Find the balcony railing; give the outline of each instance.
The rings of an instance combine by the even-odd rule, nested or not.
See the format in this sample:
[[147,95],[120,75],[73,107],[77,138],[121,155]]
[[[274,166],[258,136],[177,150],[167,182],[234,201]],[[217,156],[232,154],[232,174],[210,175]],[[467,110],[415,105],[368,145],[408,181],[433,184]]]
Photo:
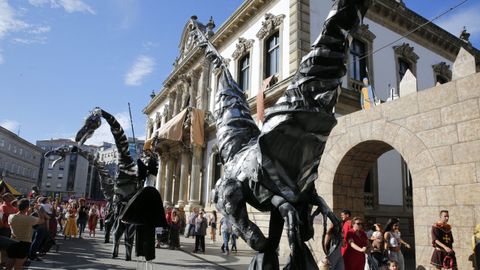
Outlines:
[[352,78],[349,78],[348,81],[348,86],[349,88],[354,90],[360,92],[361,90],[364,86],[362,81],[359,81]]
[[364,203],[365,209],[373,209],[374,207],[374,197],[373,193],[364,193]]

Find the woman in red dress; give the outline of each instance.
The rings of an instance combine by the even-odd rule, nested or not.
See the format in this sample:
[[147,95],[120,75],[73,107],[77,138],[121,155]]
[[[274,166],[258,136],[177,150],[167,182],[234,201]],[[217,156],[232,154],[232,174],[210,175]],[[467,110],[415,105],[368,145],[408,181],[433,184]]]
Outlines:
[[369,244],[367,236],[363,229],[363,221],[360,217],[355,217],[352,221],[352,229],[347,232],[346,241],[347,239],[347,248],[343,256],[345,266],[345,270],[363,270],[365,265],[365,253],[367,253],[369,248],[368,247]]
[[89,232],[89,236],[91,237],[93,233],[93,237],[95,237],[96,232],[96,228],[98,220],[99,214],[97,206],[94,204],[93,204],[89,211],[88,224]]

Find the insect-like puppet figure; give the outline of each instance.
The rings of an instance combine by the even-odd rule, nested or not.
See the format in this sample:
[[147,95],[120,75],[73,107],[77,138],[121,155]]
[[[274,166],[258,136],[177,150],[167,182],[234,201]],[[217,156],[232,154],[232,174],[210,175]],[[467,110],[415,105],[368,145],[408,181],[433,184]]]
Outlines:
[[156,176],[158,168],[158,162],[155,156],[151,151],[147,151],[143,157],[135,162],[129,152],[129,147],[127,138],[122,127],[112,115],[97,107],[91,113],[87,118],[84,125],[78,132],[76,136],[75,141],[82,145],[87,139],[91,137],[96,129],[100,127],[101,123],[101,117],[105,119],[109,125],[118,151],[118,175],[113,179],[114,186],[113,213],[114,245],[112,257],[118,257],[119,242],[122,234],[125,234],[126,260],[131,260],[131,254],[135,232],[137,237],[136,256],[144,256],[148,262],[155,258],[155,227],[167,227],[163,206],[163,202],[159,193],[155,188],[150,185],[145,186],[141,188],[144,184],[150,184],[153,181],[145,181],[147,177],[151,178]]
[[[325,223],[328,217],[334,225],[333,240],[328,255],[336,251],[341,242],[341,231],[340,222],[322,198],[318,196],[314,185],[320,160],[329,134],[336,123],[333,110],[339,95],[341,79],[346,73],[345,65],[349,43],[347,37],[348,33],[358,26],[370,3],[365,0],[337,0],[331,10],[320,35],[313,44],[311,52],[302,59],[298,70],[283,96],[266,112],[264,125],[260,131],[250,115],[249,107],[244,93],[233,79],[221,56],[198,28],[196,21],[192,20],[192,31],[196,32],[196,39],[199,45],[205,49],[206,57],[210,59],[215,67],[220,68],[222,72],[217,91],[215,111],[217,137],[221,159],[224,166],[224,176],[217,182],[214,201],[218,210],[231,221],[237,234],[245,240],[250,247],[258,252],[251,262],[249,269],[278,269],[279,265],[276,253],[285,222],[291,251],[288,263],[284,269],[319,269],[305,242],[313,237],[313,218],[322,212]],[[261,211],[270,211],[270,223],[267,239],[262,232],[248,217],[246,202]],[[312,214],[313,206],[317,207]]]
[[65,145],[57,148],[48,152],[43,155],[47,158],[51,156],[57,156],[58,158],[53,161],[51,165],[52,167],[58,162],[65,159],[67,154],[78,154],[82,156],[88,160],[93,161],[93,165],[98,173],[100,182],[100,188],[104,196],[107,201],[106,207],[107,211],[106,210],[107,215],[105,219],[105,243],[109,243],[110,233],[111,229],[113,225],[113,205],[114,185],[112,177],[107,169],[106,169],[104,164],[98,160],[98,156],[94,156],[90,152],[82,150],[82,149],[76,146],[70,145]]

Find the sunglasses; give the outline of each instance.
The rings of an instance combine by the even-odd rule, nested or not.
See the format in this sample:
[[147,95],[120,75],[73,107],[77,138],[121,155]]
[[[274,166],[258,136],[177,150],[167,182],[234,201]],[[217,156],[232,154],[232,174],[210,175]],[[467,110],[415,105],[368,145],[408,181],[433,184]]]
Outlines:
[[359,225],[363,225],[365,223],[359,223],[357,222],[354,224]]

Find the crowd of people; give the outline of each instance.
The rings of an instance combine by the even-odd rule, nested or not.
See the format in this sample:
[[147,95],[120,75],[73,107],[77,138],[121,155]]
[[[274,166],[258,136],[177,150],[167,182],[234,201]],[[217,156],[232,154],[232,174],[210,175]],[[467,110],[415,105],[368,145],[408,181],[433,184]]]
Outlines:
[[95,237],[96,229],[99,219],[103,225],[104,214],[102,216],[102,209],[99,205],[87,203],[85,199],[81,198],[77,200],[72,198],[66,202],[62,202],[58,199],[42,196],[34,189],[29,194],[27,198],[18,198],[7,192],[0,196],[0,269],[4,268],[9,269],[23,269],[22,266],[31,264],[34,261],[42,261],[40,257],[46,254],[52,247],[56,245],[55,239],[58,235],[62,236],[66,239],[81,238],[88,224],[89,237]]
[[[60,236],[66,239],[82,238],[88,228],[89,237],[96,237],[96,229],[99,224],[102,231],[105,220],[105,208],[100,205],[89,203],[83,198],[77,199],[72,198],[64,202],[35,194],[30,194],[29,198],[17,199],[10,193],[5,193],[0,198],[0,268],[13,269],[20,269],[34,261],[41,261],[41,256],[45,255],[55,243],[55,237]],[[341,262],[346,270],[384,270],[388,269],[405,270],[405,262],[401,247],[410,249],[410,244],[403,240],[400,228],[400,220],[396,218],[390,218],[384,227],[381,223],[368,224],[360,217],[351,217],[351,212],[345,208],[340,214],[343,224],[342,230],[343,244],[339,253],[343,258]],[[222,241],[219,249],[226,255],[237,251],[236,241],[237,237],[232,227],[232,223],[225,217],[219,218],[215,210],[208,213],[203,209],[195,207],[187,217],[183,207],[177,207],[167,206],[165,211],[168,228],[157,228],[157,248],[164,247],[172,249],[180,249],[180,236],[196,239],[192,253],[206,253],[205,239],[208,234],[212,244],[216,244],[217,234]],[[453,237],[449,220],[449,214],[447,210],[442,210],[437,222],[433,224],[431,230],[433,251],[431,263],[435,269],[457,269],[455,255],[453,248]],[[480,236],[474,235],[472,242],[473,247],[478,249]],[[477,234],[480,235],[480,225]]]
[[187,218],[183,207],[178,207],[167,206],[165,211],[167,223],[169,224],[169,228],[157,228],[157,248],[163,247],[167,247],[171,249],[176,249],[180,248],[180,234],[187,238],[191,237],[195,239],[194,250],[193,248],[192,253],[205,253],[205,237],[209,235],[211,243],[215,244],[216,242],[217,224],[218,226],[218,235],[222,237],[222,244],[220,248],[224,254],[229,255],[231,250],[237,252],[237,248],[236,243],[237,235],[233,232],[232,225],[227,219],[223,217],[218,221],[216,210],[213,210],[208,214],[202,209],[195,207]]
[[[380,223],[370,224],[366,224],[362,218],[358,217],[351,218],[351,212],[346,209],[341,211],[341,217],[343,224],[342,230],[343,238],[343,244],[341,250],[345,270],[381,270],[392,269],[405,270],[405,262],[401,247],[404,246],[407,250],[412,247],[402,239],[402,235],[400,229],[400,220],[397,218],[390,218],[384,228]],[[448,223],[449,218],[449,214],[447,210],[440,211],[439,219],[431,228],[433,252],[431,262],[432,266],[436,269],[457,269],[455,254],[452,247],[453,241],[453,236],[451,231],[451,227]]]

